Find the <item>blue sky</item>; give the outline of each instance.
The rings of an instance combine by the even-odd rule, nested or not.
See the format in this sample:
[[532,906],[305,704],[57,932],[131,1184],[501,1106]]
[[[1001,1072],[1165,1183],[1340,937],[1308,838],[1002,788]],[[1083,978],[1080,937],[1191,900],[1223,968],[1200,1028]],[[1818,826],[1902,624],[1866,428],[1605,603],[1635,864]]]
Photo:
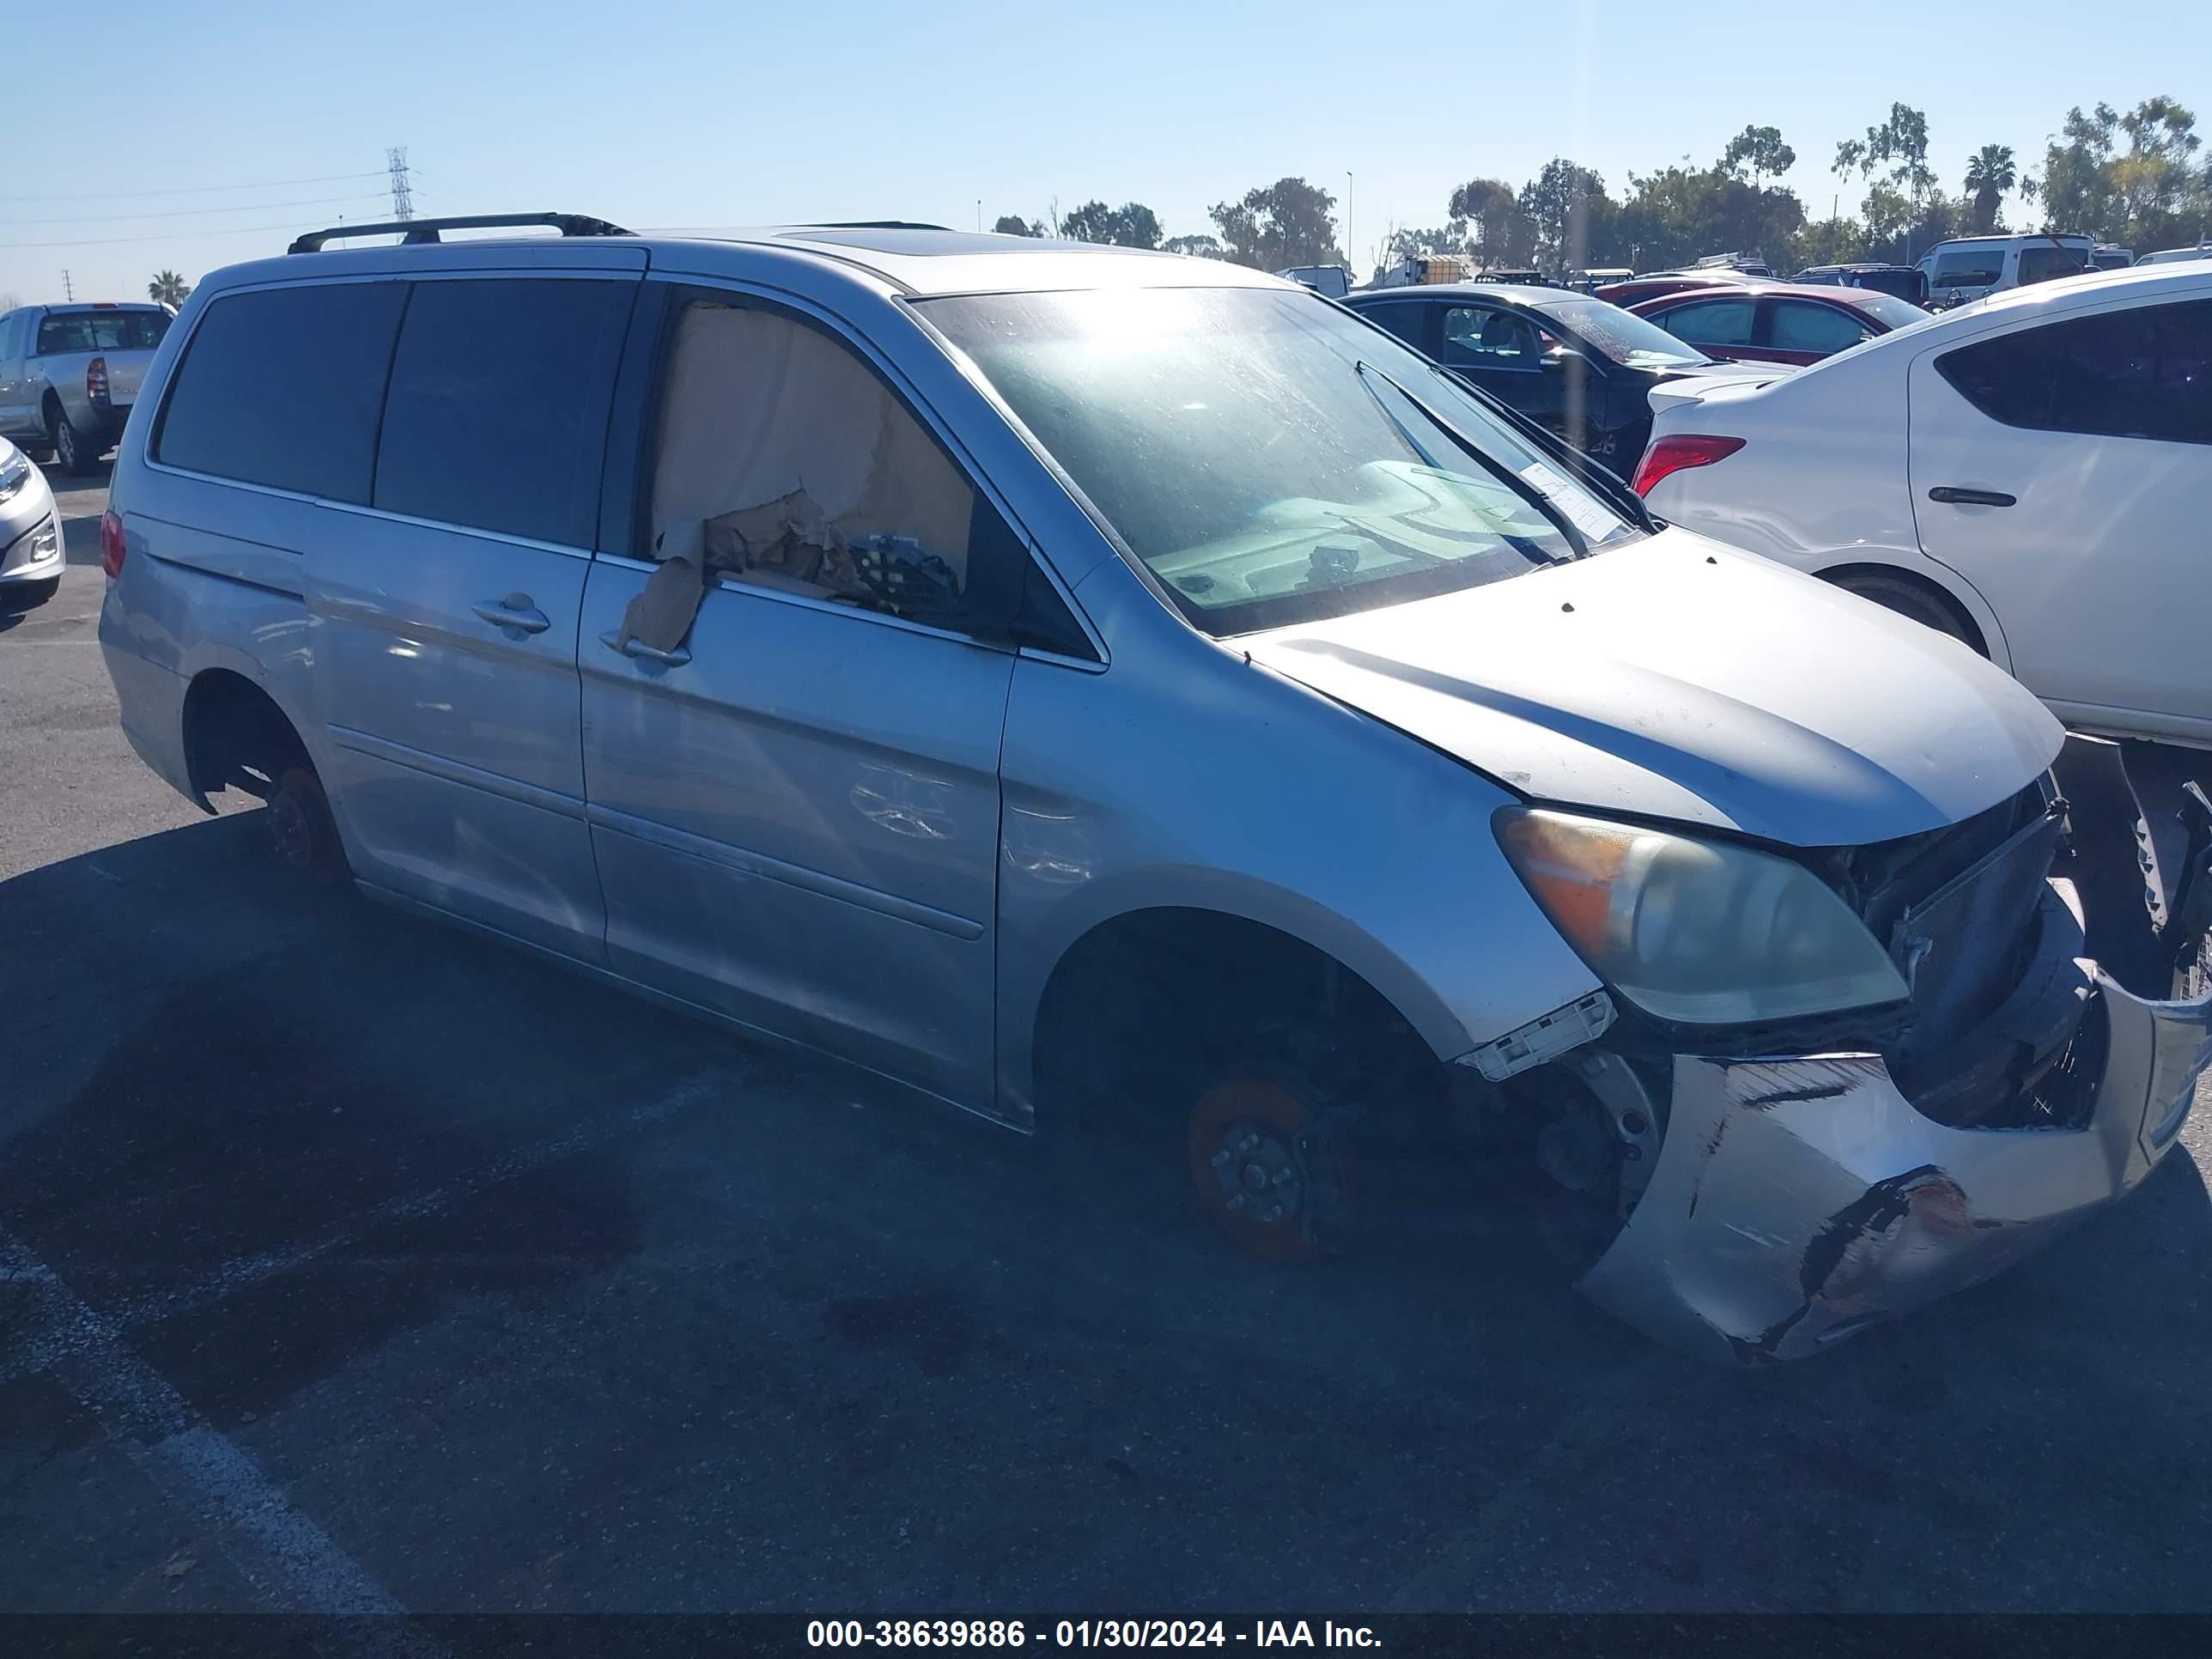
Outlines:
[[1434,224],[1453,185],[1481,173],[1522,184],[1553,154],[1570,155],[1620,186],[1628,170],[1711,158],[1746,123],[1778,125],[1802,158],[1790,181],[1819,214],[1840,186],[1826,169],[1835,147],[1904,100],[1929,112],[1934,162],[1954,190],[1972,149],[2003,142],[2033,165],[2069,106],[2171,93],[2212,123],[2212,7],[2131,0],[1711,8],[1568,0],[1548,5],[1322,6],[1300,0],[1064,6],[829,0],[770,7],[562,1],[486,9],[463,0],[333,7],[106,3],[65,30],[79,42],[10,81],[9,164],[0,174],[0,295],[59,299],[65,267],[80,297],[136,297],[162,265],[187,276],[280,248],[294,227],[382,216],[385,148],[409,146],[420,214],[562,207],[640,227],[898,216],[967,227],[1008,211],[1032,217],[1093,198],[1152,204],[1172,234],[1210,229],[1208,205],[1290,173],[1343,195],[1349,169],[1354,237],[1364,255],[1389,222]]

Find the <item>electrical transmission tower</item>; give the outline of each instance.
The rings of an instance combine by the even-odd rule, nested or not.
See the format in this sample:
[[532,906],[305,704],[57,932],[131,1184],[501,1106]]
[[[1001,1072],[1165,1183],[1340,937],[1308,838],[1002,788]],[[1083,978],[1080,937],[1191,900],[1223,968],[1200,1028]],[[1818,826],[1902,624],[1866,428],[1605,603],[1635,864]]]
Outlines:
[[403,222],[411,220],[413,213],[406,146],[389,148],[387,156],[393,219]]

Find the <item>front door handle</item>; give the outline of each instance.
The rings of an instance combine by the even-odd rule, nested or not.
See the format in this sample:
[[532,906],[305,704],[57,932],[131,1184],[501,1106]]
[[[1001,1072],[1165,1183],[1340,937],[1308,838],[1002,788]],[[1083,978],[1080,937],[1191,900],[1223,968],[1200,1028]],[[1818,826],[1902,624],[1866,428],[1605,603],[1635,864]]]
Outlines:
[[2015,495],[1998,491],[1945,486],[1930,488],[1928,493],[1929,500],[1937,503],[1993,507],[2010,507],[2017,503]]
[[550,619],[534,606],[528,594],[513,592],[501,600],[477,602],[471,609],[478,618],[497,626],[514,629],[526,634],[538,634],[550,627]]
[[669,650],[664,650],[648,646],[634,637],[625,640],[614,631],[607,631],[599,635],[600,642],[609,648],[626,656],[649,660],[668,666],[681,666],[691,661],[691,653],[682,646]]

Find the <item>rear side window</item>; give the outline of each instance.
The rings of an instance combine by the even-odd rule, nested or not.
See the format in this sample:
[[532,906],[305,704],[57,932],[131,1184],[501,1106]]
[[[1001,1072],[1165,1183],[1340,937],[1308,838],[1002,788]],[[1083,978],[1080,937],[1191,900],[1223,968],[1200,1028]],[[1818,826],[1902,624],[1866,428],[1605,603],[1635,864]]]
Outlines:
[[1722,299],[1686,304],[1668,309],[1652,319],[1677,337],[1696,345],[1748,346],[1752,342],[1753,304],[1750,299]]
[[155,459],[173,467],[359,504],[368,501],[380,403],[406,289],[400,282],[379,282],[279,289],[230,295],[213,301],[195,331],[173,384],[155,441]]
[[416,284],[393,356],[372,501],[380,509],[568,545],[588,548],[593,540],[612,388],[635,283],[555,278],[437,280]]
[[2008,426],[2212,445],[2212,300],[2137,307],[2050,324],[1964,346],[1936,360],[1938,372],[1980,411]]
[[1427,349],[1423,338],[1424,323],[1431,308],[1410,302],[1362,307],[1359,314],[1417,349],[1425,352]]
[[1771,346],[1777,349],[1831,354],[1844,350],[1867,338],[1870,331],[1856,317],[1842,309],[1808,301],[1780,301],[1774,302],[1771,313]]
[[160,344],[173,319],[162,311],[117,311],[49,314],[40,325],[34,355],[40,356],[153,349]]

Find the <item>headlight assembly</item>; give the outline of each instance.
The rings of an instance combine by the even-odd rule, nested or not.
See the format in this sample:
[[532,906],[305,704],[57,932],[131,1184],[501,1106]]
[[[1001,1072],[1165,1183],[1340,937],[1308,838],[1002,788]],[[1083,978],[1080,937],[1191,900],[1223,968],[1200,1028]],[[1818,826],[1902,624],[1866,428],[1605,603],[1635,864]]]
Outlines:
[[0,441],[0,503],[11,499],[29,482],[32,474],[31,464],[22,452]]
[[1553,811],[1515,808],[1498,814],[1497,830],[1507,858],[1557,927],[1595,972],[1635,1006],[1657,1018],[1684,1024],[1737,1024],[1773,1020],[1903,1000],[1909,988],[1878,942],[1844,902],[1810,872],[1788,860],[1750,848]]

